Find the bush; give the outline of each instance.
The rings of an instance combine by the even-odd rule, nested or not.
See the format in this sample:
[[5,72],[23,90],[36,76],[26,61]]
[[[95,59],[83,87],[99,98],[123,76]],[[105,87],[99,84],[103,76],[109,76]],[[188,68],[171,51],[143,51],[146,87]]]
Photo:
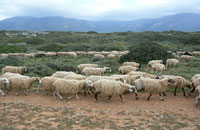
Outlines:
[[71,71],[75,72],[76,70],[73,66],[63,65],[65,66],[61,66],[59,70],[62,71]]
[[160,45],[156,43],[140,43],[142,44],[137,44],[130,47],[129,52],[128,54],[121,57],[119,61],[120,61],[120,63],[127,61],[133,61],[137,62],[141,64],[146,64],[151,60],[163,60],[164,63],[167,59],[172,57],[172,55],[171,54],[167,52],[167,49]]
[[53,43],[48,43],[50,44],[46,44],[42,46],[37,49],[38,50],[49,52],[57,52],[62,51],[63,47],[64,46]]
[[39,64],[41,65],[38,64],[36,65],[28,65],[27,67],[29,74],[31,72],[44,77],[45,76],[51,76],[53,74],[53,70],[47,66],[45,65]]
[[46,40],[40,38],[34,37],[32,38],[28,38],[26,41],[27,44],[36,45],[45,44],[46,42]]
[[27,51],[25,47],[20,46],[8,45],[0,45],[0,53],[23,53]]

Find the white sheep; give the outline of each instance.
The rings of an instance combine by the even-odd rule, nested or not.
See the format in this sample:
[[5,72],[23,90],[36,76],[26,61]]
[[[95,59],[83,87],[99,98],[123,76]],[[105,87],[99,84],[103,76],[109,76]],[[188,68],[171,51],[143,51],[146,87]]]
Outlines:
[[6,87],[7,83],[9,86],[9,80],[6,78],[0,78],[0,94],[1,92],[2,96],[6,96],[5,95],[1,89],[3,87],[7,88]]
[[71,75],[77,74],[73,72],[59,71],[58,71],[56,72],[53,74],[52,73],[52,77],[63,78],[66,76]]
[[94,87],[93,86],[93,85],[92,81],[88,80],[69,80],[63,79],[59,79],[53,82],[53,86],[55,87],[54,96],[55,99],[55,95],[59,96],[59,97],[62,101],[63,97],[60,94],[64,95],[69,94],[76,95],[76,99],[79,99],[78,95],[78,91],[79,93],[83,88],[84,90],[89,87],[90,88]]
[[[11,89],[14,90],[16,95],[18,95],[18,92],[15,92],[21,90],[27,91],[26,90],[31,88],[33,83],[35,82],[39,82],[40,80],[39,78],[35,77],[21,76],[13,76],[9,78],[8,78],[10,85]],[[25,92],[24,94],[26,94]]]
[[180,76],[167,75],[163,75],[158,78],[161,79],[167,78],[172,80],[176,83],[172,84],[169,84],[168,87],[170,88],[174,88],[175,89],[174,92],[174,96],[176,96],[176,93],[177,89],[182,89],[184,97],[185,96],[186,96],[184,88],[186,87],[190,89],[190,92],[193,88],[191,82],[190,82],[184,78]]
[[137,92],[134,86],[132,86],[128,84],[122,83],[121,81],[111,80],[105,79],[101,79],[99,80],[95,82],[94,81],[95,93],[95,101],[98,102],[98,94],[102,94],[108,96],[107,101],[108,102],[110,102],[111,97],[114,95],[119,95],[120,97],[121,102],[125,103],[125,101],[123,99],[122,95],[125,91],[130,90],[128,91],[132,92],[134,88],[136,94]]
[[132,71],[130,72],[126,75],[135,76],[140,76],[148,78],[151,78],[154,79],[158,77],[155,75],[144,72],[136,71]]
[[100,67],[96,64],[81,64],[77,66],[79,72],[81,72],[84,68],[88,67],[89,68],[95,68]]
[[100,54],[96,54],[95,53],[94,58],[101,59],[105,58],[103,57],[105,56]]
[[151,64],[152,72],[155,71],[162,71],[166,69],[165,65],[163,64],[152,64],[152,66]]
[[86,55],[87,53],[88,52],[82,51],[76,51],[77,55]]
[[125,66],[129,65],[133,67],[140,68],[141,67],[139,63],[133,62],[125,62],[124,61],[123,66]]
[[83,69],[82,72],[84,74],[87,76],[93,75],[104,76],[102,75],[106,72],[111,72],[111,69],[109,67],[99,68],[89,68],[87,67]]
[[44,56],[51,57],[58,55],[54,52],[48,52],[44,54],[46,55]]
[[109,59],[116,59],[120,56],[114,54],[110,54],[106,57]]
[[192,52],[192,54],[196,56],[200,56],[200,51],[196,51]]
[[118,72],[122,74],[126,74],[132,71],[138,71],[138,68],[128,65],[127,66],[123,66],[119,67]]
[[192,89],[190,90],[188,95],[191,96],[191,92],[192,94],[199,85],[200,87],[200,77],[195,77],[197,78],[193,78],[192,83]]
[[70,56],[77,57],[77,54],[74,52],[58,52],[57,54],[60,56]]
[[148,62],[148,66],[150,67],[154,64],[162,64],[164,62],[161,60],[152,60]]
[[191,79],[192,81],[197,78],[200,78],[200,74],[195,74]]
[[8,56],[8,54],[0,54],[0,57],[5,58],[9,57]]
[[166,63],[166,67],[171,66],[176,66],[179,62],[179,60],[175,59],[167,59]]
[[180,58],[182,61],[191,61],[191,60],[195,59],[195,57],[187,55],[181,55]]
[[2,68],[2,73],[9,72],[13,73],[17,73],[21,74],[22,72],[26,72],[27,70],[28,69],[24,66],[17,67],[15,66],[4,66],[6,67]]
[[82,80],[85,80],[86,78],[87,77],[79,74],[75,74],[73,75],[68,75],[63,78],[68,79]]
[[90,75],[92,76],[88,76],[87,79],[92,81],[93,83],[98,80],[103,79],[108,79],[108,76],[100,76]]
[[7,72],[1,75],[2,78],[7,78],[7,79],[13,76],[24,76],[22,75],[17,73],[13,73]]
[[147,99],[147,101],[149,101],[151,96],[155,93],[155,94],[159,94],[161,100],[164,101],[164,99],[162,95],[162,93],[165,97],[165,93],[164,93],[169,84],[175,83],[174,82],[174,81],[170,79],[166,78],[159,80],[161,79],[155,79],[145,78],[143,77],[134,81],[134,86],[135,86],[137,90],[139,90],[143,88],[144,88],[146,93],[147,91],[150,94]]
[[35,54],[33,53],[29,53],[31,54],[24,54],[24,57],[27,58],[31,58],[35,57]]
[[60,79],[60,78],[53,77],[49,76],[50,77],[44,77],[40,80],[39,84],[40,82],[40,84],[36,92],[37,94],[39,91],[40,86],[46,93],[47,95],[49,92],[52,93],[55,91],[55,87],[52,85],[55,80]]
[[118,80],[122,79],[128,84],[133,85],[133,83],[135,80],[140,78],[142,76],[134,75],[133,76],[127,75],[112,75],[108,77],[107,78],[107,79]]

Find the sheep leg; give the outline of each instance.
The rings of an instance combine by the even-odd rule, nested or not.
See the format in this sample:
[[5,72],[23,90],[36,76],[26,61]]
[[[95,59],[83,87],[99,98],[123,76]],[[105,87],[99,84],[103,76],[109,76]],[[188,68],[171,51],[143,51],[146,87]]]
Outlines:
[[109,103],[112,96],[108,96],[107,101]]
[[135,97],[137,101],[139,98],[138,99],[138,95],[139,94],[135,93]]
[[99,92],[95,93],[95,101],[98,102],[98,96]]
[[84,91],[84,96],[86,97],[87,96],[86,92],[86,88]]
[[0,94],[1,92],[2,96],[6,96],[5,95],[1,89],[0,90]]
[[76,99],[79,100],[78,94],[76,94]]
[[121,102],[124,103],[126,102],[124,101],[122,95],[119,95],[120,97]]
[[164,98],[163,98],[161,93],[159,93],[159,94],[161,101],[164,101]]
[[147,99],[147,101],[149,101],[151,96],[153,95],[151,94],[150,94]]
[[176,87],[174,92],[174,96],[176,96],[177,87]]
[[165,92],[163,92],[163,95],[166,96]]
[[200,96],[197,96],[196,99],[196,107],[199,107],[200,103],[199,99],[200,101]]
[[26,90],[24,90],[24,95],[27,96]]
[[185,96],[186,96],[184,88],[182,88],[183,94]]
[[39,90],[39,85],[36,91],[36,96],[38,94]]
[[53,94],[54,99],[56,99],[56,91],[54,91]]
[[18,96],[19,96],[18,92],[15,92],[15,95]]
[[189,89],[188,97],[189,96],[191,96],[191,92],[192,94],[195,90],[195,87],[192,83],[192,88]]
[[188,96],[191,96],[191,93],[193,93],[195,89],[196,88],[190,88],[189,91]]
[[61,100],[64,98],[58,93],[60,92],[56,92],[57,95],[60,99]]

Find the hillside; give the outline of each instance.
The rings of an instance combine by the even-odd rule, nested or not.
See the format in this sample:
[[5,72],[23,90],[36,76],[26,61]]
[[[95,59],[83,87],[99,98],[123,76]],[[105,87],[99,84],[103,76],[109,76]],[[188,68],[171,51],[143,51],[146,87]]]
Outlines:
[[152,31],[164,31],[173,30],[191,32],[196,31],[200,31],[200,24],[199,22],[200,18],[200,14],[188,13],[181,13],[179,14],[171,15],[162,17],[160,18],[140,19],[132,21],[90,21],[77,19],[73,19],[61,17],[45,17],[41,18],[29,17],[16,17],[10,18],[0,21],[0,30],[19,30],[40,31],[68,31],[85,32],[89,31],[104,32],[118,32],[131,31],[135,32]]

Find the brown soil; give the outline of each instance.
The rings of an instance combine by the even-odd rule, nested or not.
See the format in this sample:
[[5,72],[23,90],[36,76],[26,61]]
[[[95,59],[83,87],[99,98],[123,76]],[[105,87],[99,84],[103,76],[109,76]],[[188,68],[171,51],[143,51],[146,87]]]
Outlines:
[[47,129],[92,129],[122,129],[126,130],[131,129],[200,129],[200,108],[195,108],[195,101],[194,96],[187,98],[183,97],[182,93],[178,93],[176,97],[171,93],[167,93],[167,96],[165,97],[165,101],[160,101],[159,95],[153,95],[150,101],[146,101],[147,94],[143,93],[139,93],[140,100],[135,100],[135,96],[132,94],[128,94],[123,96],[126,104],[121,103],[118,96],[113,96],[110,103],[106,103],[106,97],[99,97],[99,103],[94,102],[93,96],[89,96],[85,97],[80,94],[79,96],[80,100],[76,100],[75,97],[66,101],[66,100],[61,101],[57,98],[55,101],[52,96],[43,96],[43,94],[38,95],[31,93],[27,96],[22,95],[16,96],[12,93],[5,97],[0,97],[0,129],[22,128]]

